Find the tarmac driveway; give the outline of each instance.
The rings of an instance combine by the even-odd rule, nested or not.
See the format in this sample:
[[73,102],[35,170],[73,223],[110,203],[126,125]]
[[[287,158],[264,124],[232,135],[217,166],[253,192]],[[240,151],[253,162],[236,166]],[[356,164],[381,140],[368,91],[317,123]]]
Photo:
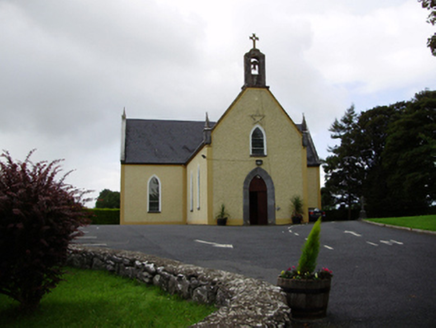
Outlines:
[[[436,327],[436,236],[376,226],[361,221],[323,222],[321,230],[321,246],[318,262],[319,267],[328,267],[334,274],[327,319],[311,325],[311,327]],[[76,243],[112,248],[138,251],[191,264],[243,274],[275,284],[280,271],[298,263],[301,247],[310,231],[312,225],[278,226],[225,227],[211,226],[104,226],[90,225],[83,230],[87,233]]]

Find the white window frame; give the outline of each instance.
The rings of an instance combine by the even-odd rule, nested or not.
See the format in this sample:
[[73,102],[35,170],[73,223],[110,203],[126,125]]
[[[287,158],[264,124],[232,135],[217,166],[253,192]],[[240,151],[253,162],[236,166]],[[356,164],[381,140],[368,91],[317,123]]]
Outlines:
[[197,210],[200,210],[200,165],[198,165],[197,170]]
[[[252,129],[249,136],[249,145],[250,149],[249,149],[251,157],[252,156],[257,156],[261,157],[263,156],[267,156],[267,147],[266,134],[264,129],[259,125],[255,125]],[[262,132],[263,136],[263,145],[264,153],[262,154],[253,154],[252,139],[253,132],[258,128]]]
[[192,213],[194,205],[193,194],[193,174],[191,170],[190,175],[190,210]]
[[[150,213],[159,213],[161,212],[162,196],[162,185],[160,180],[158,176],[156,175],[152,175],[149,179],[147,183],[147,211]],[[152,210],[151,212],[150,207],[150,183],[153,178],[155,178],[156,179],[158,183],[159,199],[158,207],[158,211]]]

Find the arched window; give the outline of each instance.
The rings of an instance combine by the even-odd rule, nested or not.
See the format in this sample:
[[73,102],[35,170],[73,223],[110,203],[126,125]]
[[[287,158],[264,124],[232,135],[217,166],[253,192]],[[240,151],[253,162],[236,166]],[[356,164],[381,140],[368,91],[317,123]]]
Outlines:
[[193,183],[193,174],[191,170],[190,177],[190,210],[192,213],[194,206],[194,200],[193,196],[194,198]]
[[197,210],[200,210],[200,167],[198,164],[197,171]]
[[250,140],[250,149],[251,153],[249,154],[256,156],[265,156],[266,154],[266,139],[264,130],[259,126],[255,126],[252,131],[251,133]]
[[156,213],[161,211],[161,200],[160,183],[159,179],[155,176],[152,176],[149,181],[148,184],[148,212]]

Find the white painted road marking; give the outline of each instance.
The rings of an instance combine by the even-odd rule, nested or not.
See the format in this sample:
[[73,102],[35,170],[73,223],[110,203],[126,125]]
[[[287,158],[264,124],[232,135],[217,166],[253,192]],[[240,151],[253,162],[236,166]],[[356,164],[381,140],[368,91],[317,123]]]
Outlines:
[[391,246],[394,244],[401,245],[403,245],[403,243],[398,241],[392,240],[388,241],[382,240],[380,240],[380,242]]
[[80,244],[80,246],[89,246],[93,247],[91,246],[98,247],[107,246],[107,244],[103,243],[99,244]]
[[344,233],[348,233],[358,237],[361,237],[362,235],[352,231],[349,231],[345,230]]
[[195,242],[207,244],[212,245],[214,247],[229,248],[233,248],[233,245],[229,244],[220,244],[212,242],[204,241],[196,239],[195,241],[194,239]]
[[367,242],[367,243],[374,246],[378,246],[379,245],[368,241]]
[[297,236],[299,236],[299,234],[297,233],[293,233]]
[[333,248],[329,246],[325,245],[323,245],[324,247],[330,250],[333,250]]

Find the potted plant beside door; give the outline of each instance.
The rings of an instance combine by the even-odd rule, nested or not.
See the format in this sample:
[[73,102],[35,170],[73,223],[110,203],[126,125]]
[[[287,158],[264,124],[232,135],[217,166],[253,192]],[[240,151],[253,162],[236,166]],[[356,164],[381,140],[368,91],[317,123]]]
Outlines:
[[297,267],[293,266],[284,271],[282,271],[278,278],[277,284],[286,294],[287,301],[288,305],[291,309],[291,316],[293,319],[308,320],[319,319],[326,316],[332,277],[332,272],[327,268],[323,268],[315,272],[320,244],[319,239],[321,227],[321,217],[314,225],[302,249],[302,252]]
[[298,195],[296,195],[291,198],[291,209],[292,215],[291,213],[292,223],[295,224],[301,224],[303,217],[303,202],[302,198]]
[[216,217],[217,223],[217,225],[226,225],[229,215],[226,211],[225,206],[226,205],[222,204],[218,213]]

